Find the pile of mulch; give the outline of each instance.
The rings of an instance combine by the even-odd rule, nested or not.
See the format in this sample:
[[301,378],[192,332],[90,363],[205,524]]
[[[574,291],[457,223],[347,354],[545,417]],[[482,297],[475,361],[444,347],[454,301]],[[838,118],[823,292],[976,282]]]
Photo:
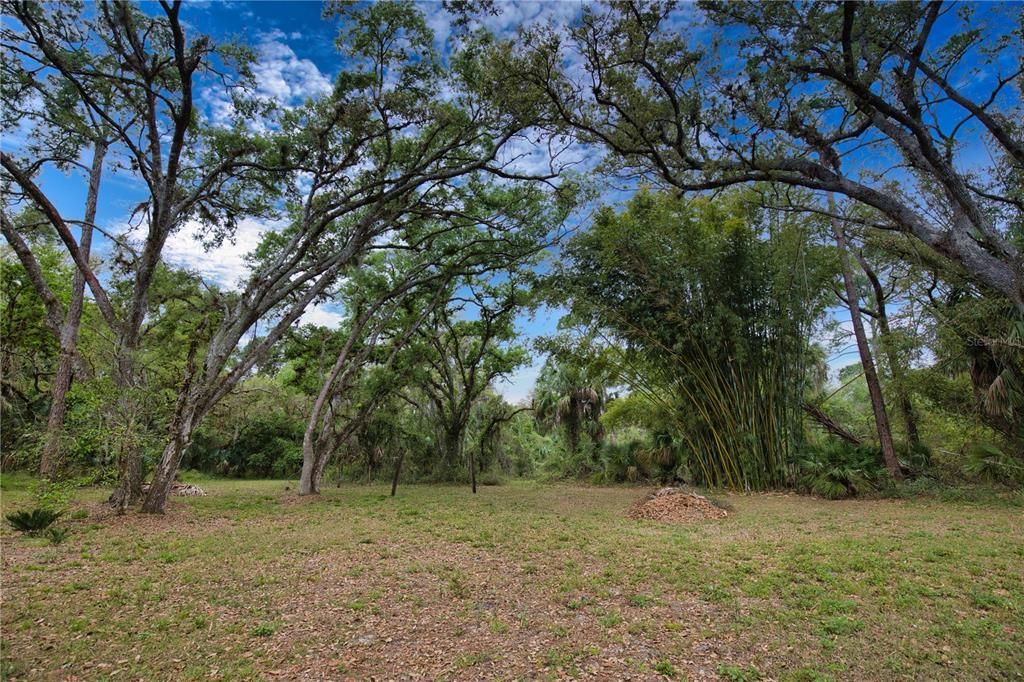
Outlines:
[[688,522],[711,519],[720,519],[728,516],[728,511],[718,506],[703,496],[678,488],[669,487],[660,489],[650,494],[635,504],[627,513],[627,517],[634,520],[650,520],[666,522]]
[[[174,483],[169,494],[177,496],[206,496],[207,494],[202,488],[194,484],[180,483]],[[149,484],[143,484],[142,489],[143,493],[148,493],[149,488]]]

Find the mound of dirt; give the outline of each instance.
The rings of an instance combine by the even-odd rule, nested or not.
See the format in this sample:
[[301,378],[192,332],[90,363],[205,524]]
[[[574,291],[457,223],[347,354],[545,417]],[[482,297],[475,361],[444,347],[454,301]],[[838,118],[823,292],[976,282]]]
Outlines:
[[633,506],[627,514],[628,518],[636,520],[652,520],[666,522],[688,522],[709,519],[719,519],[728,516],[728,511],[716,505],[703,496],[677,488],[663,488],[650,494]]

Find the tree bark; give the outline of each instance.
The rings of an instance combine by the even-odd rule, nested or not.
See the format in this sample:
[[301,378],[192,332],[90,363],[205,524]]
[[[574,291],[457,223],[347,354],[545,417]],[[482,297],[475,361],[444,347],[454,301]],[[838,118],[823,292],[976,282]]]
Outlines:
[[300,477],[298,493],[301,496],[316,494],[314,486],[314,473],[316,466],[316,455],[304,447],[304,459]]
[[470,448],[469,461],[469,466],[471,477],[471,485],[472,493],[476,494],[477,490],[476,465],[474,456],[474,452],[472,448]]
[[391,489],[391,497],[395,497],[405,453],[404,448],[400,453],[394,471]]
[[819,406],[810,404],[806,401],[802,403],[802,408],[805,413],[822,428],[833,435],[842,439],[854,445],[858,446],[862,444],[862,440],[839,424],[833,419]]
[[858,295],[851,265],[843,226],[837,218],[831,218],[831,226],[837,245],[849,310],[859,355],[868,388],[884,463],[895,480],[903,480],[903,474],[895,454],[889,421],[880,385],[861,317]]
[[121,336],[118,341],[117,357],[115,359],[115,387],[118,394],[115,405],[116,419],[120,432],[118,454],[118,484],[110,499],[111,504],[122,514],[133,504],[142,498],[142,473],[141,450],[138,440],[139,420],[138,409],[134,383],[134,343],[132,339]]
[[462,431],[456,427],[454,428],[444,428],[442,446],[445,465],[450,473],[457,466],[461,466],[462,458]]
[[182,458],[191,443],[193,417],[189,416],[171,428],[176,432],[166,445],[160,461],[156,467],[150,487],[142,506],[142,511],[147,513],[164,514],[166,509],[166,503],[175,480],[176,474]]
[[[76,269],[73,279],[69,308],[61,326],[59,362],[51,391],[52,396],[45,441],[40,460],[40,478],[53,480],[59,471],[61,443],[66,413],[66,396],[71,384],[77,351],[77,344],[84,301],[85,277],[81,270]],[[89,178],[85,209],[79,244],[84,259],[90,258],[93,227],[96,215],[98,195],[107,146],[107,141],[97,141],[94,145],[94,153]]]
[[876,303],[876,317],[882,350],[886,357],[898,406],[904,423],[908,445],[915,448],[921,444],[917,422],[917,418],[907,391],[905,370],[894,346],[887,313],[886,297],[878,276],[862,254],[857,253],[857,258],[871,285]]

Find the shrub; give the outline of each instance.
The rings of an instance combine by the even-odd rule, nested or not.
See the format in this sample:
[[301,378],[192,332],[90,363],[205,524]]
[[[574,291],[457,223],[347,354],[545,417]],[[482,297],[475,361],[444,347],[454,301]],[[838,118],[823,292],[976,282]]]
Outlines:
[[1012,483],[1023,478],[1024,468],[1020,459],[1012,457],[994,444],[980,443],[974,445],[970,450],[966,461],[963,466],[964,473],[970,476],[987,482]]
[[479,484],[483,486],[498,486],[503,484],[504,482],[500,472],[493,469],[490,469],[481,473],[478,479]]
[[875,489],[880,481],[884,479],[880,465],[881,455],[877,449],[861,446],[853,446],[844,442],[832,440],[800,454],[796,462],[798,485],[807,492],[830,499],[837,499],[855,496],[870,489]]
[[6,519],[13,528],[27,535],[37,536],[48,528],[61,516],[62,512],[43,507],[38,507],[31,510],[24,510],[6,515]]
[[40,508],[55,510],[65,510],[79,486],[79,481],[75,479],[69,479],[57,482],[42,479],[32,487],[32,493]]

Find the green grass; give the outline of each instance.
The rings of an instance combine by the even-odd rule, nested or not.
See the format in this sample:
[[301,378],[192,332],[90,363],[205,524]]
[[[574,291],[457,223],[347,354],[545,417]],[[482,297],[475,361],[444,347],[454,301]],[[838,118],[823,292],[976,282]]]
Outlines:
[[[60,546],[3,530],[3,677],[13,679],[59,678],[71,671],[80,679],[301,679],[305,676],[367,678],[409,669],[427,678],[702,677],[743,680],[1014,679],[1024,668],[1024,524],[1019,507],[931,499],[832,502],[782,495],[724,496],[735,512],[725,519],[680,526],[628,521],[623,513],[643,490],[515,483],[482,489],[475,497],[465,487],[404,485],[393,500],[382,485],[331,487],[318,499],[297,499],[293,482],[207,480],[208,497],[175,499],[167,517],[111,516],[101,507],[106,490],[83,490],[68,520],[69,536]],[[31,506],[28,481],[3,477],[4,513]]]

